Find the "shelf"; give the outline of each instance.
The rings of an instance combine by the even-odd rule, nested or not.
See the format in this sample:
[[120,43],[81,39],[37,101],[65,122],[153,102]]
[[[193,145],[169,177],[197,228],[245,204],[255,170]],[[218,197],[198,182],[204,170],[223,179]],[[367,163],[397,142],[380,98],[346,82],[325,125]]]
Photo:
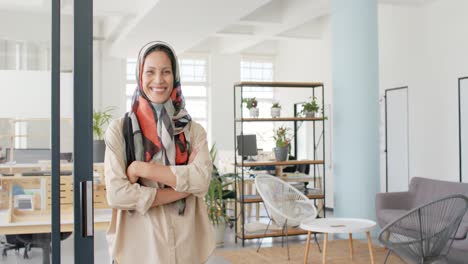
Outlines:
[[236,119],[236,122],[266,122],[264,121],[271,122],[290,121],[322,121],[326,119],[327,118],[321,117],[315,117],[311,118],[301,117],[280,117],[278,118],[248,118]]
[[290,161],[256,161],[244,162],[243,165],[241,161],[239,164],[238,162],[237,167],[245,167],[266,166],[277,166],[298,165],[319,164],[324,164],[324,160],[292,160]]
[[[236,220],[236,230],[235,234],[236,240],[240,238],[244,247],[244,239],[253,239],[267,237],[278,237],[286,235],[282,230],[268,230],[268,234],[264,234],[265,230],[258,232],[245,233],[249,230],[252,231],[258,229],[248,226],[247,230],[243,226],[245,220],[246,204],[257,204],[263,202],[262,197],[252,192],[253,178],[249,178],[253,175],[258,174],[265,170],[270,174],[273,169],[275,174],[280,179],[290,182],[306,183],[309,182],[316,188],[308,189],[306,196],[322,209],[324,208],[326,199],[325,190],[325,176],[326,170],[325,161],[325,140],[321,140],[321,153],[315,152],[314,155],[301,156],[304,160],[277,161],[266,157],[261,160],[256,161],[246,160],[237,156],[238,146],[239,142],[234,139],[235,172],[243,175],[235,178],[235,187],[238,192],[236,196],[235,210]],[[295,151],[293,155],[297,157],[299,152],[297,149],[306,143],[316,150],[315,142],[317,142],[318,137],[322,137],[321,131],[325,136],[325,122],[328,118],[325,113],[320,113],[312,117],[305,117],[296,109],[305,102],[296,102],[294,105],[294,112],[281,117],[274,118],[267,114],[259,117],[253,118],[243,114],[243,107],[240,111],[241,114],[234,115],[234,138],[243,134],[244,128],[243,123],[260,124],[280,122],[291,122],[294,126],[294,141]],[[324,108],[324,84],[320,82],[234,82],[234,105],[238,107],[238,99],[242,101],[246,95],[244,87],[265,87],[269,89],[279,90],[286,87],[285,92],[294,88],[298,88],[304,90],[303,88],[310,89],[313,96],[319,96],[315,93],[320,93],[321,99],[320,107]],[[290,175],[283,173],[283,169],[288,166],[296,166],[298,170],[304,173],[309,166],[303,165],[313,165],[317,169],[316,165],[324,165],[319,167],[319,172],[322,171],[321,176],[315,175],[318,173],[314,168],[312,176],[308,174],[301,175],[291,174],[292,177],[285,177]],[[305,137],[312,139],[302,144],[298,144],[298,130],[302,122],[309,122],[313,127],[313,132],[307,130]],[[297,228],[290,228],[287,235],[300,235],[307,234],[307,231]],[[321,210],[321,214],[325,217],[325,211]],[[246,186],[249,194],[250,195],[246,195]],[[316,127],[320,133],[315,133]],[[248,169],[247,173],[244,168]],[[255,134],[259,132],[251,132]]]
[[322,87],[324,83],[316,82],[256,82],[248,81],[246,82],[238,82],[234,84],[234,87],[245,86],[256,87],[254,86],[265,87],[279,87],[286,88],[284,87],[297,88],[305,88]]
[[[276,231],[272,231],[265,234],[264,233],[246,234],[244,235],[244,239],[251,239],[269,237],[276,237],[283,236],[286,234],[281,231],[283,230],[274,230]],[[303,235],[308,233],[308,232],[302,229],[298,228],[288,228],[288,236],[295,235]],[[242,239],[242,233],[238,233],[237,236],[238,238]]]
[[[261,197],[258,195],[244,195],[244,197],[243,201],[245,204],[252,203],[258,203],[263,201]],[[324,199],[324,195],[320,193],[321,194],[311,194],[305,195],[310,199]]]

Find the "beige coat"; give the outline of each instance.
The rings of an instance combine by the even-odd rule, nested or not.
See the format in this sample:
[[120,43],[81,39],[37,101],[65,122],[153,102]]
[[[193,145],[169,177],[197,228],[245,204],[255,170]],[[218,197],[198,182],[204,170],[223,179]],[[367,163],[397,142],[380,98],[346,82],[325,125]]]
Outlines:
[[207,191],[211,177],[212,165],[207,144],[206,133],[201,125],[192,121],[189,134],[192,147],[199,150],[195,160],[190,164],[183,166],[172,166],[171,170],[176,176],[176,191],[192,193],[186,199],[186,207],[184,215],[179,216],[177,207],[174,203],[156,207],[151,207],[157,193],[158,185],[153,182],[144,181],[144,186],[137,183],[131,185],[126,176],[126,166],[125,143],[122,130],[123,118],[112,122],[106,131],[105,140],[106,144],[105,165],[105,173],[108,203],[113,208],[111,221],[107,234],[107,239],[111,258],[119,264],[155,264],[159,263],[166,264],[204,263],[208,258],[215,248],[213,228],[208,218],[207,211],[203,198]]

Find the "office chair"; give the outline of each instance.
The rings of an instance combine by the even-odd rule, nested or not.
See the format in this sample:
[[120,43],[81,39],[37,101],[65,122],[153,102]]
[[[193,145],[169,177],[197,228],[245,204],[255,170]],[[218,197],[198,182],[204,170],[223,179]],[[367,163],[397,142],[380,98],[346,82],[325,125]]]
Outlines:
[[18,254],[21,248],[25,248],[25,250],[23,256],[26,260],[28,257],[28,256],[25,243],[22,242],[17,239],[17,235],[5,235],[6,241],[7,244],[4,247],[2,252],[2,256],[5,257],[7,256],[7,252],[11,250],[15,250]]

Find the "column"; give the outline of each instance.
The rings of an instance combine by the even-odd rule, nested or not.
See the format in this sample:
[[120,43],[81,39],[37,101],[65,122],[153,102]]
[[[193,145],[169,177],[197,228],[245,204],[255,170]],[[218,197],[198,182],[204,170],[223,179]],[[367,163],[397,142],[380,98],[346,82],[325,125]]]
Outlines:
[[377,0],[332,0],[332,52],[333,110],[333,145],[334,197],[334,216],[339,217],[350,217],[375,219],[375,195],[379,190],[379,148],[378,59],[378,37]]

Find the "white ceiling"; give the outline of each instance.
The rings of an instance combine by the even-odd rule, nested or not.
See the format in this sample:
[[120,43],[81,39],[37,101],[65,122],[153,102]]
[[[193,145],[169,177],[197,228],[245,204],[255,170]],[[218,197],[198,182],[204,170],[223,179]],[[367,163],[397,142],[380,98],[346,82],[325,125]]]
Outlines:
[[[110,53],[114,56],[123,57],[133,57],[141,46],[150,40],[163,40],[172,44],[178,53],[184,52],[257,53],[275,53],[279,40],[292,39],[303,41],[321,38],[325,20],[330,12],[331,0],[165,0],[94,0],[94,37],[96,41],[105,41]],[[38,40],[47,41],[50,37],[50,10],[51,0],[0,0],[0,39]],[[72,31],[72,20],[73,0],[62,0],[63,28]],[[379,0],[381,4],[404,5],[422,5],[435,0]],[[22,25],[13,29],[10,25]]]

